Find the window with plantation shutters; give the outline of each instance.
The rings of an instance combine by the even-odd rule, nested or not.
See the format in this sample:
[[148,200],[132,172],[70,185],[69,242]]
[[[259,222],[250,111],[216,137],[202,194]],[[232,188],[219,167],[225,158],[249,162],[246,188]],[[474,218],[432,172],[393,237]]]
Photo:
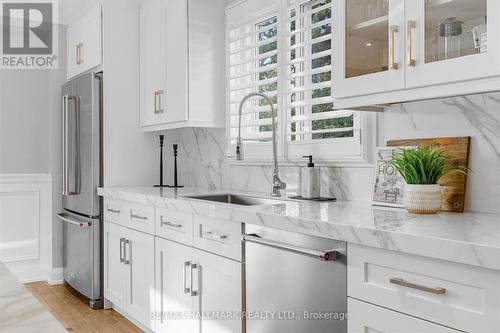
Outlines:
[[[238,134],[238,112],[241,100],[250,93],[257,92],[269,95],[276,110],[278,147],[278,158],[295,162],[304,155],[314,155],[316,160],[345,162],[366,160],[361,139],[361,129],[365,130],[367,118],[354,111],[334,109],[334,101],[332,97],[332,24],[332,0],[248,0],[239,2],[226,10],[226,37],[227,111],[228,155],[234,155],[236,141]],[[272,119],[268,101],[254,98],[245,103],[242,110],[241,129],[245,161],[266,163],[271,157]]]
[[[242,20],[240,15],[228,13],[227,45],[228,59],[229,121],[230,131],[230,143],[234,144],[238,135],[238,111],[241,100],[250,93],[255,92],[263,93],[270,97],[276,109],[278,108],[278,58],[278,36],[279,31],[277,11],[273,10],[260,15],[256,15],[250,19]],[[242,110],[241,127],[242,138],[245,146],[245,151],[252,150],[258,151],[261,145],[268,146],[272,136],[272,121],[270,109],[267,100],[255,98],[246,102]]]
[[332,95],[332,0],[301,1],[297,0],[287,0],[286,19],[287,23],[286,40],[286,75],[287,79],[286,106],[288,155],[292,157],[307,154],[314,154],[324,157],[360,155],[360,116],[353,111],[334,110]]

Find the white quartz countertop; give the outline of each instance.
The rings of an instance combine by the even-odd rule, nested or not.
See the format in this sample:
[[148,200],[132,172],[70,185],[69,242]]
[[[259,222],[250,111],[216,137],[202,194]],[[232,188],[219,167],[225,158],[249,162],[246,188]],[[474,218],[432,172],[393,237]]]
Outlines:
[[40,302],[33,296],[31,292],[22,285],[9,271],[0,261],[0,332],[4,333],[17,333],[48,332],[52,333],[67,332],[64,328]]
[[258,206],[244,206],[204,201],[184,197],[188,195],[199,195],[211,193],[226,193],[265,197],[265,194],[229,190],[208,191],[208,189],[189,187],[179,189],[144,187],[115,187],[98,189],[98,194],[104,197],[154,205],[158,207],[189,212],[196,214],[215,218],[247,223],[370,246],[441,259],[500,270],[500,215],[468,212],[464,213],[441,213],[433,215],[417,215],[408,213],[402,209],[373,206],[369,203],[351,202],[315,202],[284,199],[283,203]]

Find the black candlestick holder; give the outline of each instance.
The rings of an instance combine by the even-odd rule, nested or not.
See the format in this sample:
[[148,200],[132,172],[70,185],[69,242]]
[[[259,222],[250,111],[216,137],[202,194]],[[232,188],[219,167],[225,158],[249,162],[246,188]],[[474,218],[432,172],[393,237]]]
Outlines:
[[175,188],[182,188],[185,186],[178,185],[178,180],[177,161],[178,152],[177,154],[178,146],[177,144],[173,144],[174,163],[174,185],[169,185],[166,187]]
[[163,182],[163,153],[164,139],[164,135],[159,135],[160,145],[160,184],[156,185],[153,186],[156,187],[162,188],[166,187],[170,187],[168,185],[164,185]]

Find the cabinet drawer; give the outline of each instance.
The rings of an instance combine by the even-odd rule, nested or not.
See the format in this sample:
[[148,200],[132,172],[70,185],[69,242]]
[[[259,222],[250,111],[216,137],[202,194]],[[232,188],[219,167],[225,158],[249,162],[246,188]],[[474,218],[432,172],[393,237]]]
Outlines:
[[105,199],[104,216],[104,220],[107,221],[116,223],[129,228],[133,229],[153,235],[154,233],[154,207],[131,202],[109,199]]
[[193,221],[192,214],[178,211],[156,208],[156,224],[155,235],[189,245],[193,245]]
[[194,233],[193,242],[194,246],[216,254],[240,261],[242,260],[242,245],[241,238],[243,225],[239,223],[227,220],[219,220],[195,215],[193,218],[194,220]]
[[500,310],[500,272],[477,267],[379,249],[349,244],[348,255],[348,296],[352,297],[461,330],[477,332],[500,332],[500,318],[498,314]]
[[348,298],[348,310],[350,317],[348,324],[348,333],[399,333],[403,332],[408,333],[458,333],[458,331],[442,326],[386,309],[353,299]]
[[125,208],[126,203],[125,201],[121,201],[110,199],[104,199],[104,220],[109,222],[113,222],[119,224],[124,224],[120,221],[124,221],[126,213],[126,206]]

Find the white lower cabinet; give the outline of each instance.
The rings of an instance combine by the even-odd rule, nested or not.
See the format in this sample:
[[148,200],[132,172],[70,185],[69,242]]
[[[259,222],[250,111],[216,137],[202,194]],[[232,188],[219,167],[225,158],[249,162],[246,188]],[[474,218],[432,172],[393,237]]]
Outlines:
[[348,324],[348,333],[434,333],[458,333],[458,331],[423,320],[373,305],[349,297],[348,302],[348,310],[350,317]]
[[348,251],[348,296],[357,299],[459,330],[467,332],[500,332],[500,284],[500,272],[488,269],[392,251],[353,244],[349,244]]
[[156,332],[190,333],[194,332],[213,333],[237,333],[242,331],[242,321],[237,318],[228,321],[226,313],[239,313],[242,309],[242,298],[241,263],[229,259],[168,240],[156,238],[156,317]]
[[152,328],[151,312],[154,305],[154,236],[126,228],[106,221],[105,226],[105,285],[104,296],[116,306],[120,308],[136,320],[147,327]]

